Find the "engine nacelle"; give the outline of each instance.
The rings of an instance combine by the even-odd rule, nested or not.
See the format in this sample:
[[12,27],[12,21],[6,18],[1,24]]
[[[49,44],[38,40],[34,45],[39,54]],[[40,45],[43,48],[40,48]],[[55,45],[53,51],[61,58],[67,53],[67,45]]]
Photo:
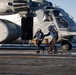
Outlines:
[[13,41],[19,38],[20,36],[20,27],[17,25],[9,21],[5,20],[0,20],[0,42],[5,42],[10,41],[8,42]]
[[15,13],[17,13],[21,14],[21,12],[24,16],[25,12],[26,14],[30,6],[30,1],[28,0],[0,0],[0,15],[7,15]]

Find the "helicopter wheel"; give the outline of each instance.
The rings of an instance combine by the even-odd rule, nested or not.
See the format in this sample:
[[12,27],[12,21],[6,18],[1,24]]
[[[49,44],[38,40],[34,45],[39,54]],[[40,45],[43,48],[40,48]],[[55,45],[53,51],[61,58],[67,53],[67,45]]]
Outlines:
[[64,51],[71,50],[72,48],[72,44],[71,43],[67,41],[63,41],[61,45],[61,49]]

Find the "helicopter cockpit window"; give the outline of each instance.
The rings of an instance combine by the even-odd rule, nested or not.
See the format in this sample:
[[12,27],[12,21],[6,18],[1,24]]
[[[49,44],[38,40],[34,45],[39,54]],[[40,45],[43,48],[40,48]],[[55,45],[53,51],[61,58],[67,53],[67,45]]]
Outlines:
[[43,17],[43,21],[53,21],[52,15],[51,12],[47,11],[45,11]]
[[60,27],[58,28],[68,28],[68,23],[64,20],[61,18],[56,18],[58,26]]
[[49,4],[50,6],[54,6],[53,5],[50,1]]
[[54,15],[55,17],[62,16],[64,15],[58,10],[53,10]]

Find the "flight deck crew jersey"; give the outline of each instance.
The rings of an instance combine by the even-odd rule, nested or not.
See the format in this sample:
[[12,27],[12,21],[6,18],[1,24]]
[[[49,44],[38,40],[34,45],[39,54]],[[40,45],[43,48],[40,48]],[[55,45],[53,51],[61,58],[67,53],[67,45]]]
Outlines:
[[36,36],[37,40],[39,40],[43,39],[43,35],[44,35],[42,32],[38,34],[38,32],[36,32],[35,38]]
[[51,31],[50,30],[50,34],[52,37],[56,37],[57,34],[55,32]]

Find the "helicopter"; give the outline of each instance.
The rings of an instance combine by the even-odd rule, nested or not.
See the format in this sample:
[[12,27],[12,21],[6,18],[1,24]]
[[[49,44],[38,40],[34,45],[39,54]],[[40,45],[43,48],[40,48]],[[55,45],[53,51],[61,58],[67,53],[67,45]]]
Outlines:
[[[42,28],[41,29],[45,35],[46,34],[48,33],[48,28],[50,25],[54,26],[54,27],[58,32],[58,37],[59,35],[58,42],[61,43],[61,48],[64,50],[71,50],[72,48],[71,40],[72,40],[75,35],[76,37],[76,24],[75,22],[64,9],[61,8],[56,6],[53,6],[52,2],[50,2],[46,0],[1,0],[0,3],[1,4],[0,11],[1,9],[0,14],[0,41],[1,45],[3,43],[8,43],[8,42],[12,43],[12,41],[19,41],[17,42],[24,40],[32,40],[32,39],[36,32],[38,28]],[[48,39],[50,41],[52,38],[51,34],[50,36],[44,38],[44,39]]]

